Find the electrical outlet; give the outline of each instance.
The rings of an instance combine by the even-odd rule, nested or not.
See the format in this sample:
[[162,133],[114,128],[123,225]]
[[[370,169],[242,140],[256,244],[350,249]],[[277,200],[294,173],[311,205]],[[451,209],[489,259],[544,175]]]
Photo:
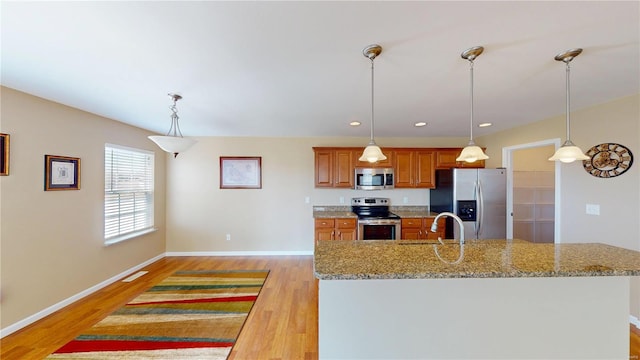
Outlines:
[[231,235],[230,234],[226,234],[226,240],[229,241],[231,240]]
[[340,204],[344,204],[345,200],[346,199],[342,196],[340,196],[339,199]]
[[600,215],[600,206],[597,204],[586,204],[586,214],[593,215]]
[[310,198],[311,197],[307,196],[304,198],[305,203],[308,204],[310,203]]
[[406,204],[408,203],[408,197],[403,197],[403,203]]

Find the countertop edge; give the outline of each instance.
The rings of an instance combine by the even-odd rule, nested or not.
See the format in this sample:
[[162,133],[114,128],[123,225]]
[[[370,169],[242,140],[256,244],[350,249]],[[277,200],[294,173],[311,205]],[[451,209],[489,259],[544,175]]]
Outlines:
[[447,279],[471,279],[494,278],[547,278],[570,277],[615,277],[640,276],[640,271],[615,271],[593,272],[576,271],[574,272],[518,272],[474,273],[432,273],[422,274],[418,273],[414,274],[346,274],[342,275],[338,274],[334,275],[320,274],[314,270],[315,277],[320,280],[412,280]]

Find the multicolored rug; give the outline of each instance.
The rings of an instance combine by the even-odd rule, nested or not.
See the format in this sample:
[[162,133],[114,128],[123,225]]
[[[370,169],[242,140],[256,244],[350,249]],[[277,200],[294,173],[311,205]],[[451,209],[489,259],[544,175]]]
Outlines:
[[226,359],[268,275],[268,271],[256,270],[245,271],[178,271],[101,321],[85,332],[50,355],[45,359],[172,359]]

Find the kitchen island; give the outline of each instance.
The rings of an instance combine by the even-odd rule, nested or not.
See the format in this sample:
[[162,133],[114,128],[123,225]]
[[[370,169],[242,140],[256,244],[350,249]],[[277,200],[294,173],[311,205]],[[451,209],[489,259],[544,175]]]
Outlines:
[[628,359],[629,342],[629,276],[640,276],[640,252],[599,244],[537,244],[516,240],[490,240],[468,241],[462,247],[454,242],[437,243],[402,240],[398,241],[317,241],[314,259],[315,274],[319,281],[319,352],[322,359]]

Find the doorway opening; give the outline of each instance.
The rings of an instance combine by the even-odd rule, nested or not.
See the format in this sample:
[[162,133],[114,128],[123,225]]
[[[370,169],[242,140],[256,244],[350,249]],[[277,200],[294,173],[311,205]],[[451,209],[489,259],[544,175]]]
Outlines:
[[503,165],[507,170],[507,238],[514,238],[539,243],[560,243],[560,195],[560,168],[559,164],[547,160],[560,145],[560,138],[518,145],[503,148]]

